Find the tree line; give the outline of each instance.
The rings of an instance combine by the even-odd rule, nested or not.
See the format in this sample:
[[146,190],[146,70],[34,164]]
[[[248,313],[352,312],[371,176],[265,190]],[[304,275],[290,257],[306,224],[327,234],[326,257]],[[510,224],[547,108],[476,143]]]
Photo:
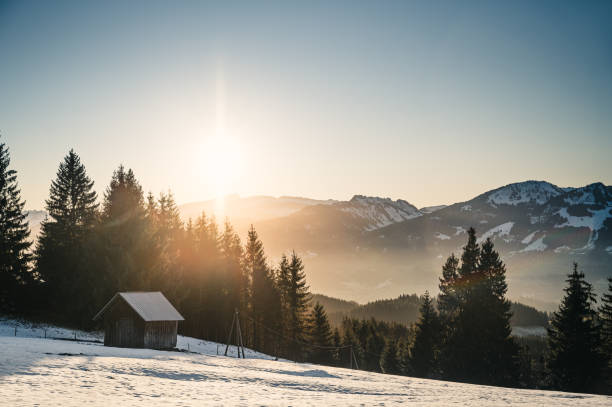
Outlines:
[[530,349],[511,335],[511,304],[507,298],[506,268],[490,239],[478,245],[473,227],[459,259],[453,253],[442,267],[437,300],[425,292],[419,311],[419,321],[410,325],[345,317],[340,327],[332,329],[323,306],[311,303],[303,262],[295,252],[282,256],[278,264],[271,264],[256,230],[251,226],[244,244],[228,220],[219,226],[214,218],[203,214],[196,219],[183,222],[171,192],[146,196],[133,171],[120,165],[114,172],[100,202],[80,157],[72,150],[62,159],[45,203],[48,215],[36,244],[31,244],[23,202],[6,145],[0,142],[0,308],[5,313],[19,314],[87,329],[93,328],[92,316],[118,291],[162,291],[186,319],[179,327],[182,334],[215,341],[225,341],[235,310],[239,311],[245,345],[259,351],[294,360],[341,366],[355,365],[371,371],[494,385],[555,388],[574,391],[606,391],[610,382],[612,342],[612,281],[597,310],[592,289],[576,266],[568,278],[564,298],[558,311],[553,315],[541,361],[536,359]]

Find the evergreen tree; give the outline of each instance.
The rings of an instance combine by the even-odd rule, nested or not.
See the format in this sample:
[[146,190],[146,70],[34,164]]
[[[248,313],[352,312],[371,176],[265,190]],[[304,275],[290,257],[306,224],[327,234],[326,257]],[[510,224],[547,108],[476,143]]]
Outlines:
[[255,349],[276,353],[278,348],[277,337],[276,340],[270,334],[271,330],[279,330],[281,313],[280,306],[280,294],[275,284],[273,273],[267,263],[263,245],[252,225],[248,233],[244,263],[246,273],[250,276],[251,286],[251,313],[253,322],[251,335],[252,337],[252,343]]
[[440,293],[438,298],[438,302],[441,316],[448,319],[455,315],[457,313],[459,305],[459,301],[456,283],[458,276],[458,272],[459,260],[452,253],[442,268],[442,276],[439,280],[439,285]]
[[304,267],[302,261],[294,251],[292,253],[290,262],[284,254],[279,265],[278,283],[283,303],[284,329],[289,339],[288,348],[289,355],[294,359],[303,352],[299,343],[304,341],[305,322],[309,299],[310,294],[305,279]]
[[119,291],[162,290],[159,284],[159,275],[162,262],[160,258],[161,252],[158,242],[153,236],[153,231],[145,210],[143,192],[132,170],[120,166],[113,174],[111,181],[105,192],[100,225],[94,231],[91,238],[86,243],[87,247],[84,261],[94,277],[91,305],[98,309],[113,295]]
[[398,355],[398,350],[396,341],[392,338],[388,338],[380,359],[380,364],[382,372],[388,374],[394,374],[396,375],[401,373],[401,366],[400,361]]
[[27,285],[31,285],[34,281],[30,268],[31,255],[29,251],[31,244],[28,239],[30,233],[24,210],[25,203],[21,198],[17,180],[17,172],[10,168],[10,155],[5,143],[0,143],[0,311],[15,311],[18,305],[27,304],[28,300],[25,290]]
[[441,323],[438,315],[433,305],[433,302],[427,291],[423,298],[423,302],[420,309],[420,316],[419,320],[416,324],[416,331],[415,340],[411,352],[410,364],[412,373],[416,376],[425,378],[432,377],[436,369],[437,355],[439,351],[441,343]]
[[224,230],[220,238],[220,247],[222,255],[222,262],[226,277],[227,287],[230,307],[239,309],[242,313],[246,313],[248,305],[248,276],[243,273],[242,266],[243,248],[239,237],[228,220],[226,220],[224,226]]
[[[447,276],[452,274],[452,267],[456,263],[450,259],[445,266],[451,266],[443,271],[442,289],[444,310],[443,315],[446,326],[446,337],[440,358],[444,377],[455,380],[464,380],[476,383],[498,385],[512,385],[516,383],[519,374],[518,361],[518,347],[510,335],[510,304],[505,297],[507,286],[505,280],[505,266],[494,249],[492,241],[487,239],[481,248],[478,244],[474,228],[468,230],[468,241],[463,251],[456,279],[449,278],[446,285]],[[447,312],[449,298],[455,301],[452,314]]]
[[311,362],[319,364],[331,364],[333,354],[331,349],[326,349],[333,346],[333,340],[332,331],[325,311],[323,306],[317,302],[311,312],[310,318],[309,335],[309,342],[314,345],[310,354],[310,358]]
[[608,278],[608,290],[602,295],[602,304],[599,310],[599,316],[601,323],[601,350],[607,362],[604,370],[605,372],[606,384],[608,389],[612,389],[612,278]]
[[46,208],[49,218],[42,223],[41,231],[36,250],[36,270],[44,281],[50,309],[56,312],[56,317],[61,315],[60,319],[77,320],[89,319],[90,315],[83,315],[82,308],[89,299],[86,293],[91,290],[89,270],[81,260],[84,254],[83,243],[94,226],[96,221],[98,204],[96,203],[97,195],[93,189],[94,182],[89,178],[83,165],[74,150],[70,150],[59,166],[56,177],[51,184],[49,197],[46,201]]
[[565,294],[558,311],[553,314],[548,331],[548,343],[549,347],[548,366],[552,376],[553,386],[566,391],[583,392],[596,387],[599,381],[603,362],[602,356],[599,351],[599,328],[596,323],[596,313],[592,305],[596,302],[592,287],[585,279],[584,273],[578,271],[578,265],[574,263],[573,272],[568,275],[567,286],[564,290]]

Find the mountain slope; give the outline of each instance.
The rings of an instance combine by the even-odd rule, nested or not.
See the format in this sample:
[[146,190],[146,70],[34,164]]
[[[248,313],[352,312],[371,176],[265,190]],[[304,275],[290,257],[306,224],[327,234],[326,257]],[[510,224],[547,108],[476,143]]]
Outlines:
[[351,369],[255,358],[240,359],[215,355],[215,346],[198,349],[194,352],[176,352],[106,347],[96,344],[34,338],[0,337],[3,361],[0,365],[0,379],[2,383],[2,403],[11,406],[40,405],[82,406],[135,405],[172,405],[191,406],[214,405],[322,405],[330,406],[406,404],[413,406],[445,406],[450,405],[499,406],[511,404],[563,406],[608,406],[611,398],[594,395],[483,386],[374,373]]

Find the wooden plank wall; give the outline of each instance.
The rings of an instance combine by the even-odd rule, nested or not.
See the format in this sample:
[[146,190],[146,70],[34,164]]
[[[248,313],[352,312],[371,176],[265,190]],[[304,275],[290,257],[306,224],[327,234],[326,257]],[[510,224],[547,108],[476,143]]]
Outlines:
[[146,348],[161,349],[175,348],[177,341],[177,329],[178,321],[155,321],[145,323],[144,338],[144,345]]

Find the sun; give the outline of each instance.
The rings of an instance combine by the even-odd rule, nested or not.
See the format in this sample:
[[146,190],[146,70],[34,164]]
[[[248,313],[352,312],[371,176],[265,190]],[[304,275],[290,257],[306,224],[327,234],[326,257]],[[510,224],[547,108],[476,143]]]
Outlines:
[[217,198],[221,198],[230,193],[236,192],[242,175],[244,159],[242,144],[237,138],[230,135],[225,132],[218,131],[211,137],[205,140],[202,147],[201,158],[205,174],[207,188],[210,188],[210,193]]

